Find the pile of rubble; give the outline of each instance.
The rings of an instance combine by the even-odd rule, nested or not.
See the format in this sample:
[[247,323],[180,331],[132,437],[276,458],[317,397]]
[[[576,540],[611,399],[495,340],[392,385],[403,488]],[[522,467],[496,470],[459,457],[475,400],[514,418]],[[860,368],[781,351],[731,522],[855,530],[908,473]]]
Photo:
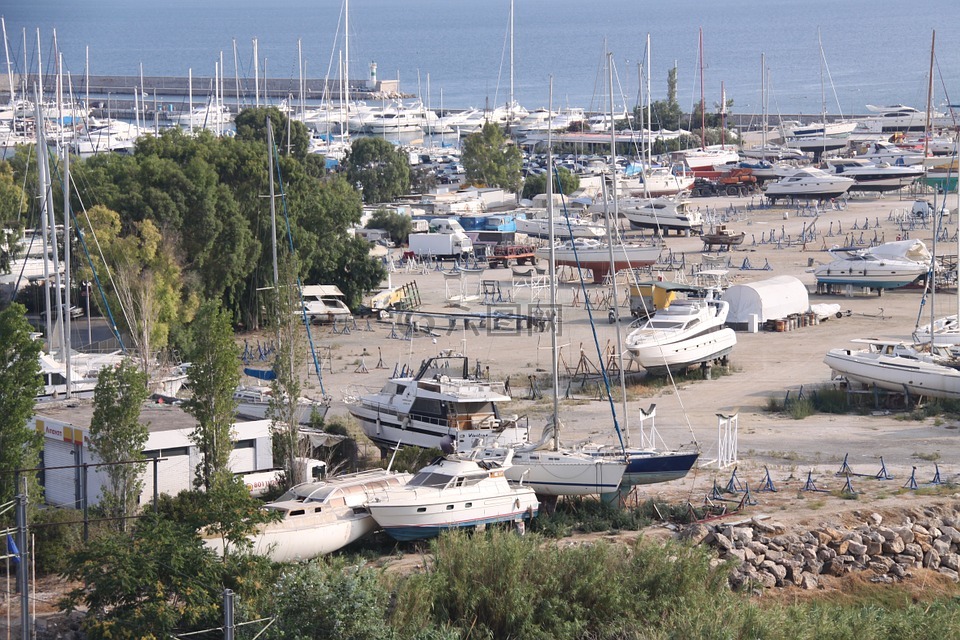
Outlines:
[[694,543],[709,545],[717,550],[721,559],[734,561],[737,565],[729,580],[735,590],[758,584],[768,588],[794,586],[806,589],[818,589],[821,575],[839,576],[856,571],[872,571],[874,582],[892,582],[907,577],[911,569],[926,568],[960,581],[960,513],[952,508],[944,511],[930,509],[912,519],[908,517],[900,524],[884,524],[883,515],[871,513],[866,522],[852,529],[826,525],[800,533],[788,533],[783,525],[757,518],[730,524],[693,524],[682,530],[679,537]]

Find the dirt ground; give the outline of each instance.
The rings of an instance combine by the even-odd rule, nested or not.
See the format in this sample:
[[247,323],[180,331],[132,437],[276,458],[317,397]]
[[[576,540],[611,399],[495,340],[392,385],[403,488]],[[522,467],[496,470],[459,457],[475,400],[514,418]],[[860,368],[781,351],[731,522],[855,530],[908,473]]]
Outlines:
[[[649,382],[638,372],[631,373],[626,408],[616,402],[617,420],[637,443],[639,411],[655,403],[658,446],[700,446],[702,464],[683,480],[639,488],[638,497],[656,497],[702,504],[714,485],[727,486],[734,468],[717,468],[720,415],[737,417],[737,480],[752,488],[752,513],[773,511],[778,519],[823,518],[835,512],[905,506],[949,492],[949,488],[931,485],[938,464],[941,480],[956,482],[960,473],[960,432],[957,421],[943,416],[917,420],[901,409],[874,408],[872,396],[860,398],[863,414],[835,415],[817,414],[799,420],[769,410],[769,404],[831,384],[831,370],[821,361],[828,350],[865,337],[908,337],[920,316],[922,291],[914,288],[850,295],[816,295],[812,266],[830,261],[829,247],[913,237],[932,247],[931,228],[900,226],[914,196],[856,196],[843,208],[760,207],[760,198],[706,198],[694,200],[708,219],[747,234],[743,245],[726,255],[731,285],[783,275],[794,275],[806,285],[811,303],[839,303],[843,317],[785,332],[739,333],[727,373],[709,381]],[[514,400],[502,410],[528,417],[534,434],[553,408],[548,388],[540,398],[529,399],[529,376],[549,377],[550,334],[527,330],[450,329],[444,319],[419,319],[434,328],[407,340],[405,327],[386,321],[360,320],[349,332],[330,326],[315,329],[314,338],[324,359],[323,389],[335,399],[329,415],[349,415],[341,398],[362,388],[378,388],[399,367],[414,366],[444,348],[468,354],[493,379],[510,379]],[[548,302],[548,292],[513,287],[511,269],[490,269],[461,283],[435,270],[397,268],[390,274],[393,286],[416,281],[423,300],[422,309],[438,313],[486,313],[491,306],[524,313]],[[563,320],[560,341],[561,374],[579,380],[599,362],[584,297],[595,303],[594,324],[601,350],[616,349],[616,326],[606,320],[611,288],[590,283],[585,297],[578,283],[564,282],[557,291]],[[561,400],[562,439],[566,445],[588,440],[615,442],[610,403],[599,399],[595,386],[590,385]],[[667,236],[666,245],[678,270],[659,272],[667,279],[691,279],[691,271],[704,263],[703,243],[696,237]],[[483,305],[483,298],[454,306],[446,298],[479,291],[480,280],[496,280],[508,305]],[[956,290],[939,291],[935,305],[938,315],[957,312]],[[956,255],[956,214],[950,218],[948,243],[941,236],[938,254]],[[845,457],[856,475],[850,477],[857,499],[839,495],[847,480],[837,476]],[[778,492],[758,492],[767,470]],[[919,491],[903,490],[915,467]],[[819,492],[799,491],[810,475]],[[875,479],[883,467],[891,479]],[[929,301],[922,312],[927,323],[931,307]]]

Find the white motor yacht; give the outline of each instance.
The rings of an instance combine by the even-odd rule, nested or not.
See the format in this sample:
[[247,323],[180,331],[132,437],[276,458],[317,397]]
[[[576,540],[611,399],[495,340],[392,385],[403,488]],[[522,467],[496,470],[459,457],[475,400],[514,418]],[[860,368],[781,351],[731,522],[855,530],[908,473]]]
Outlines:
[[[673,300],[667,308],[657,310],[655,314],[627,335],[625,347],[630,357],[651,374],[656,375],[664,374],[668,371],[681,371],[691,366],[725,358],[737,344],[735,331],[724,326],[729,309],[729,303],[717,298],[714,291],[708,290],[704,297],[690,297]],[[692,287],[687,294],[704,293]]]
[[871,113],[875,114],[859,120],[858,130],[870,133],[887,133],[917,131],[925,131],[927,116],[926,111],[920,111],[915,108],[903,105],[877,106],[869,104],[865,106]]
[[703,218],[701,213],[689,200],[666,197],[643,199],[621,199],[619,203],[619,212],[630,221],[632,229],[651,229],[666,236],[671,231],[675,231],[679,234],[689,235],[693,233],[701,233],[703,225]]
[[393,538],[403,541],[433,537],[446,530],[477,527],[502,522],[523,522],[538,514],[539,504],[533,489],[527,486],[513,486],[508,481],[504,473],[510,464],[510,455],[501,463],[490,460],[467,458],[454,455],[447,455],[438,458],[422,469],[403,486],[390,489],[373,496],[368,503],[370,513],[380,527]]
[[459,442],[463,436],[470,440],[502,437],[504,442],[527,441],[528,427],[516,415],[501,416],[496,403],[511,401],[503,383],[485,380],[470,374],[468,358],[459,354],[445,353],[424,361],[413,376],[403,372],[390,378],[380,391],[349,389],[344,398],[350,412],[359,422],[365,434],[384,452],[398,446],[439,447],[446,438]]
[[790,174],[775,181],[768,182],[763,186],[765,196],[773,203],[780,199],[795,199],[800,198],[824,200],[838,197],[848,192],[854,184],[854,179],[828,173],[822,170],[810,167],[804,167],[796,170]]
[[929,273],[932,257],[921,240],[901,240],[870,248],[849,250],[833,249],[830,253],[834,259],[830,263],[818,266],[814,270],[818,285],[850,285],[878,290],[897,288],[910,284]]
[[854,179],[855,183],[851,188],[852,191],[862,191],[881,192],[894,191],[910,185],[924,177],[926,172],[922,164],[909,166],[905,165],[893,165],[886,162],[877,162],[861,157],[854,158],[832,158],[826,160],[829,172]]
[[[305,560],[336,551],[375,531],[377,526],[366,505],[373,495],[404,486],[413,475],[374,469],[296,485],[275,501],[265,504],[263,508],[281,514],[281,520],[262,525],[249,538],[255,554],[267,557],[275,562],[290,562]],[[203,535],[204,544],[221,555],[230,542],[208,532]]]
[[863,153],[858,157],[878,163],[886,163],[897,166],[905,166],[920,165],[924,163],[925,156],[922,152],[903,148],[886,141],[876,141]]

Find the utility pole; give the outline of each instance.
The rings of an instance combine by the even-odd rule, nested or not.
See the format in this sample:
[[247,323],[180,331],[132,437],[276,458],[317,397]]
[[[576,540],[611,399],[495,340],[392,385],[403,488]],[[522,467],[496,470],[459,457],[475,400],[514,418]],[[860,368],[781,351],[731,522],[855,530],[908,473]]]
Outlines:
[[30,640],[31,636],[29,609],[30,604],[29,595],[29,555],[27,551],[28,538],[27,531],[27,507],[26,478],[23,478],[23,492],[17,495],[16,519],[19,560],[17,576],[17,582],[20,593],[20,616],[21,640]]
[[234,604],[235,593],[230,589],[224,589],[223,594],[224,626],[224,640],[234,640],[235,637]]

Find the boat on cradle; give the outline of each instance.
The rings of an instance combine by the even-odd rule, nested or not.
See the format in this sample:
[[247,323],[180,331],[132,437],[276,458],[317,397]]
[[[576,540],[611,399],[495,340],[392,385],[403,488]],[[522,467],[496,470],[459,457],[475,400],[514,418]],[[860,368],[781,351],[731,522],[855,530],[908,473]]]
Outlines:
[[692,173],[688,173],[681,167],[649,166],[633,173],[627,172],[619,180],[618,191],[622,197],[635,197],[652,198],[672,196],[691,190],[696,178]]
[[740,151],[740,155],[746,158],[769,161],[804,160],[808,157],[803,152],[798,149],[780,145],[770,144],[764,144],[751,147]]
[[449,454],[438,458],[415,474],[405,485],[388,489],[371,497],[367,507],[376,523],[393,538],[403,541],[434,537],[446,530],[477,527],[503,522],[521,523],[534,517],[538,513],[539,503],[532,487],[510,485],[504,473],[511,463],[509,457],[501,463]]
[[[605,237],[606,233],[604,226],[583,218],[554,215],[554,236],[559,239],[582,238],[593,238],[597,239]],[[541,238],[547,238],[550,233],[550,220],[544,209],[541,215],[534,215],[533,211],[527,209],[526,218],[516,217],[516,232]]]
[[799,198],[823,200],[840,197],[848,192],[854,184],[854,179],[831,174],[820,169],[805,167],[796,170],[790,174],[775,181],[765,183],[763,190],[764,196],[774,203],[779,199],[795,199]]
[[852,120],[840,120],[832,122],[816,122],[805,124],[795,121],[783,121],[780,126],[783,138],[846,138],[858,128],[860,122]]
[[[634,486],[668,482],[685,477],[699,458],[699,452],[695,450],[675,449],[661,449],[652,447],[637,447],[587,443],[578,450],[582,453],[603,459],[621,460],[625,458],[627,463],[621,484],[624,489]],[[655,403],[646,411],[642,411],[641,422],[655,419],[656,407]],[[645,434],[656,434],[655,427],[651,421],[651,425],[643,425],[646,429]]]
[[708,251],[716,247],[718,251],[729,250],[733,247],[742,245],[745,238],[745,232],[734,232],[730,230],[724,225],[720,225],[708,233],[701,234],[701,239],[704,245],[704,250]]
[[737,341],[735,331],[724,326],[729,310],[729,303],[720,299],[715,290],[692,287],[685,289],[674,287],[673,291],[685,291],[688,297],[675,299],[665,308],[659,310],[626,336],[625,346],[629,356],[652,375],[663,375],[669,372],[682,371],[692,366],[719,360],[723,362],[736,345]]
[[906,166],[919,165],[925,162],[924,152],[911,149],[906,149],[886,141],[876,141],[870,145],[864,153],[860,153],[858,157],[878,163],[882,162],[897,166]]
[[[610,271],[610,250],[607,243],[591,239],[577,239],[556,245],[554,249],[556,265],[591,269],[595,283],[601,283]],[[649,266],[657,262],[661,253],[661,246],[656,244],[638,244],[617,243],[613,244],[613,267],[616,272],[626,269]],[[548,259],[550,247],[542,247],[536,251],[538,258]]]
[[875,386],[885,390],[937,398],[960,399],[960,371],[953,360],[900,341],[872,339],[856,339],[852,341],[866,346],[861,349],[837,348],[828,351],[823,361],[831,370],[848,381],[871,387]]
[[443,353],[423,362],[415,375],[401,374],[390,378],[381,390],[372,392],[357,388],[348,390],[344,398],[350,412],[359,422],[365,434],[384,452],[397,446],[438,447],[447,439],[465,451],[471,448],[476,439],[509,442],[527,441],[527,423],[516,415],[501,416],[496,403],[511,401],[503,383],[484,380],[470,374],[468,358],[459,354]]
[[831,249],[830,254],[835,258],[830,263],[816,267],[814,271],[817,281],[818,289],[835,285],[850,285],[858,287],[868,287],[877,291],[902,287],[912,283],[930,272],[932,256],[921,240],[901,240],[865,249],[846,250],[842,249]]
[[850,191],[886,192],[898,190],[912,184],[925,176],[927,170],[921,165],[892,165],[886,162],[875,162],[865,158],[833,158],[825,160],[829,173],[853,178],[855,182]]
[[666,235],[671,231],[688,236],[692,233],[696,234],[702,232],[703,220],[701,212],[693,206],[690,201],[683,199],[664,197],[644,199],[621,199],[619,203],[619,213],[628,219],[632,229],[651,229]]
[[718,178],[720,173],[715,166],[731,164],[739,161],[739,154],[736,148],[731,146],[712,146],[710,147],[688,150],[681,153],[683,160],[695,177],[703,177],[713,179]]
[[[384,491],[404,486],[413,474],[399,473],[379,469],[332,477],[321,481],[303,483],[293,487],[276,500],[263,505],[263,509],[280,514],[280,520],[262,525],[249,538],[253,553],[266,557],[275,562],[291,562],[308,559],[334,552],[368,535],[377,529],[376,521],[371,517],[367,504],[371,496]],[[221,537],[207,533],[203,536],[204,544],[221,555],[230,542]]]
[[[265,384],[239,385],[232,395],[237,403],[236,413],[238,417],[250,420],[260,420],[269,418],[271,405],[273,401],[273,389]],[[327,402],[313,400],[302,396],[297,403],[296,412],[296,419],[299,424],[309,424],[314,413],[322,420],[330,406]],[[264,371],[248,368],[244,368],[245,375],[257,376]]]

